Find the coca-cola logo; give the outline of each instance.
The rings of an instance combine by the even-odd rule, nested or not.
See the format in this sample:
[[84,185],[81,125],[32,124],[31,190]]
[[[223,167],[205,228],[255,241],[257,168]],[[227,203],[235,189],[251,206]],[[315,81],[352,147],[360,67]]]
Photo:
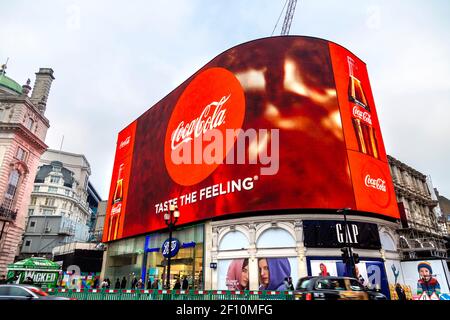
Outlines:
[[123,203],[117,203],[113,205],[111,210],[111,214],[119,214],[121,212],[122,204]]
[[373,188],[377,190],[379,190],[383,192],[387,192],[386,183],[386,182],[384,179],[380,178],[372,178],[368,173],[365,178],[365,185],[368,187]]
[[360,197],[367,197],[366,199],[370,201],[370,206],[376,205],[380,208],[387,208],[391,203],[391,199],[393,199],[393,192],[392,183],[389,182],[389,169],[386,164],[372,159],[366,159],[365,164],[361,167],[360,180],[357,184],[361,186],[363,193]]
[[219,127],[225,122],[226,108],[224,107],[226,103],[230,98],[231,94],[224,96],[218,101],[214,101],[205,106],[199,117],[186,124],[183,120],[179,124],[177,128],[172,135],[171,140],[171,149],[174,150],[184,143],[191,141],[195,138],[198,138],[209,130],[211,130]]
[[[181,185],[186,186],[193,185],[205,179],[220,165],[219,161],[205,161],[203,157],[204,150],[208,150],[208,140],[212,142],[211,133],[221,133],[225,138],[227,130],[237,130],[242,128],[245,112],[245,99],[244,92],[237,78],[228,70],[216,67],[208,69],[198,74],[187,86],[178,100],[173,110],[167,126],[164,151],[166,169],[172,180]],[[233,146],[233,140],[228,143],[223,143],[217,153],[224,159]]]
[[353,108],[353,116],[369,124],[370,125],[372,125],[372,121],[370,113],[366,111],[361,110],[361,108],[356,105]]
[[128,145],[130,142],[131,136],[128,136],[125,140],[120,143],[119,149],[121,149]]

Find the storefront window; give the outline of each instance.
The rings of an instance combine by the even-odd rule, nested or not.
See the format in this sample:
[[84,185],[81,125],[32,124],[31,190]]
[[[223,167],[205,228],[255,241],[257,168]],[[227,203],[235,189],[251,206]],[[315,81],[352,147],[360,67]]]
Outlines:
[[288,231],[280,228],[270,228],[262,233],[258,239],[257,246],[259,248],[268,248],[289,247],[295,247],[295,240]]
[[248,240],[245,235],[241,232],[239,231],[234,231],[226,234],[220,242],[219,249],[222,250],[237,250],[244,249],[248,248],[249,244]]
[[135,276],[138,281],[141,276],[141,272],[144,254],[143,250],[145,237],[136,237],[138,238],[127,239],[110,243],[108,246],[108,260],[106,266],[105,278],[109,278],[111,284],[116,283],[117,279],[123,280],[125,276],[126,283],[125,288],[131,288]]
[[[173,289],[189,289],[194,290],[203,289],[203,225],[191,227],[177,230],[173,233],[172,237],[178,240],[180,244],[180,249],[176,255],[171,258],[170,279],[170,287]],[[161,234],[153,234],[148,236],[146,272],[146,283],[148,288],[159,289],[163,288],[167,280],[166,271],[167,273],[167,258],[163,257],[161,250],[161,246],[168,237],[168,232]],[[186,287],[186,281],[183,286],[183,279],[186,279],[188,287]],[[178,279],[180,287],[176,286]]]

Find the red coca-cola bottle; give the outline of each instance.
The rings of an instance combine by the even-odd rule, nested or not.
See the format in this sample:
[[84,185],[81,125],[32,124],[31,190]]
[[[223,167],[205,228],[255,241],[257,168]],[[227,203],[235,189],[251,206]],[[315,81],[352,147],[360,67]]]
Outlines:
[[354,71],[357,68],[354,61],[351,57],[347,57],[349,69],[349,100],[353,103],[351,103],[353,119],[352,120],[354,129],[358,143],[359,151],[378,159],[379,157],[378,146],[375,129],[373,128],[370,110],[371,110],[369,105],[360,80],[355,76]]
[[118,176],[115,190],[114,195],[112,199],[112,204],[108,232],[108,241],[115,240],[117,237],[119,226],[120,214],[122,210],[123,190],[123,180],[122,176],[123,168],[124,164],[121,164],[119,168]]

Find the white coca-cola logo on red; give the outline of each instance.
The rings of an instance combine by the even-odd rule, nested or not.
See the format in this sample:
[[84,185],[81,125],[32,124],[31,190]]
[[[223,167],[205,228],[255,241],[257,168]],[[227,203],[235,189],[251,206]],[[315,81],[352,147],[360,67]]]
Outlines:
[[119,214],[121,211],[122,204],[120,203],[113,205],[112,209],[111,210],[111,214]]
[[125,140],[120,143],[119,149],[121,149],[126,146],[130,143],[131,136],[128,136]]
[[365,185],[368,187],[373,188],[377,190],[379,190],[383,192],[387,192],[386,183],[386,181],[381,178],[372,178],[368,173],[365,178]]
[[224,106],[231,96],[231,93],[226,96],[224,96],[218,101],[214,101],[205,106],[199,117],[185,124],[185,122],[181,121],[174,132],[171,138],[171,149],[174,150],[178,148],[183,143],[191,141],[195,138],[197,138],[204,134],[208,131],[219,127],[225,123],[226,108]]
[[367,123],[370,125],[372,125],[372,121],[370,113],[366,111],[362,111],[359,107],[355,105],[353,108],[353,116],[358,118]]

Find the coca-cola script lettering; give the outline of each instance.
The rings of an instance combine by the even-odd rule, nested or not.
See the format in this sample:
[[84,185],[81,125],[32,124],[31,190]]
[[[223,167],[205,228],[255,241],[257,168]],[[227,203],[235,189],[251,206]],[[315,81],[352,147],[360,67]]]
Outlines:
[[370,125],[372,125],[372,121],[370,113],[366,111],[362,111],[359,107],[355,105],[353,108],[353,116],[369,124]]
[[119,203],[114,205],[113,206],[111,210],[111,214],[115,215],[120,213],[121,211],[122,205],[123,204]]
[[365,180],[365,185],[368,187],[370,187],[380,191],[385,192],[387,191],[386,186],[386,181],[380,178],[371,178],[370,175],[366,175]]
[[132,137],[128,136],[125,140],[120,143],[119,149],[121,149],[126,146],[130,143],[130,138]]
[[[184,121],[180,122],[177,128],[173,133],[171,139],[171,145],[172,151],[176,149],[182,144],[193,140],[193,134],[196,139],[209,130],[215,129],[223,124],[225,120],[226,109],[222,108],[232,95],[230,94],[227,96],[223,96],[219,102],[215,101],[206,106],[203,110],[200,116],[189,123],[185,125]],[[213,112],[211,112],[211,108],[215,108]]]

